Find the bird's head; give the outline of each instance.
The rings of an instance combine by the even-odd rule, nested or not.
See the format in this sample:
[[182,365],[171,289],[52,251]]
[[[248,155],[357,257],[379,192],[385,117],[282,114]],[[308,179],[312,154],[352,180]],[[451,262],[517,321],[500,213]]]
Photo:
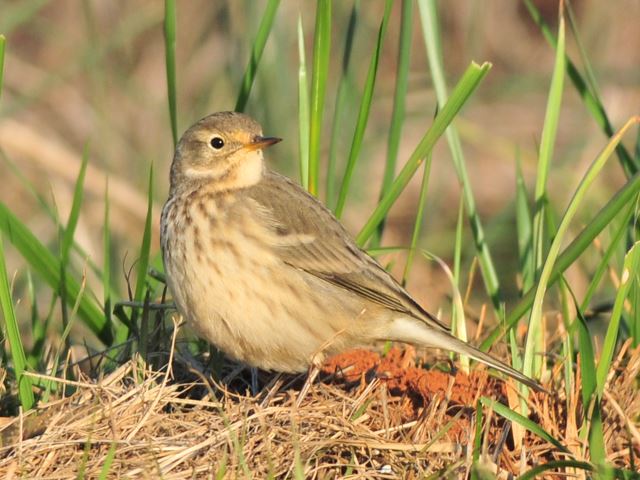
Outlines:
[[261,179],[263,172],[263,158],[262,149],[281,141],[279,138],[262,136],[262,129],[259,123],[248,116],[237,112],[218,112],[203,118],[184,133],[177,146],[171,169],[171,188],[174,189],[185,183],[205,181],[222,190],[246,187],[256,183]]

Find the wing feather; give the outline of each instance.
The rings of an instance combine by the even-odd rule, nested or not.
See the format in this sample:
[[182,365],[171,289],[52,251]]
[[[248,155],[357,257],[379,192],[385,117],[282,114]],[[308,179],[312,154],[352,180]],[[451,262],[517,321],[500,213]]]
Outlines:
[[288,178],[268,171],[260,183],[247,188],[246,197],[258,204],[258,210],[263,213],[265,222],[282,241],[274,242],[274,248],[278,250],[278,254],[287,264],[368,299],[386,308],[419,318],[428,324],[448,332],[448,328],[417,304],[401,285],[371,257],[357,246],[349,234],[329,210],[314,197]]

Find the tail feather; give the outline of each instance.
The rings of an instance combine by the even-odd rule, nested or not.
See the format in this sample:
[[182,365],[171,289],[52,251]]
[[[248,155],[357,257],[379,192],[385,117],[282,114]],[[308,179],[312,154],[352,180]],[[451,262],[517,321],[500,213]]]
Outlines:
[[490,355],[466,343],[447,332],[442,330],[435,330],[419,320],[408,317],[401,317],[394,320],[391,327],[391,335],[392,339],[416,345],[420,345],[428,347],[445,349],[460,354],[466,355],[477,361],[481,362],[511,377],[537,391],[545,391],[537,382]]

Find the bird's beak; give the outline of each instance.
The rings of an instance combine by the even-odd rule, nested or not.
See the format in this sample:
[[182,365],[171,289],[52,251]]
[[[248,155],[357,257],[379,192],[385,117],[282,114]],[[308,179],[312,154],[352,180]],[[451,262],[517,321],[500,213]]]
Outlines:
[[283,140],[281,138],[273,137],[267,137],[255,136],[252,142],[243,147],[243,150],[250,151],[260,150],[272,145],[273,145]]

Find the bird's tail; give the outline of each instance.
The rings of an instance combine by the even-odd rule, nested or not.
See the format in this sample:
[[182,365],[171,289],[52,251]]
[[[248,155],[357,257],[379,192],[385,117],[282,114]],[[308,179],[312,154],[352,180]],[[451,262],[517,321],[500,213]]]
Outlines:
[[428,325],[416,319],[409,317],[401,317],[394,320],[391,327],[391,338],[402,342],[429,347],[443,349],[466,355],[475,360],[483,363],[511,377],[537,391],[545,391],[537,382],[490,355],[474,347],[455,337],[448,332]]

